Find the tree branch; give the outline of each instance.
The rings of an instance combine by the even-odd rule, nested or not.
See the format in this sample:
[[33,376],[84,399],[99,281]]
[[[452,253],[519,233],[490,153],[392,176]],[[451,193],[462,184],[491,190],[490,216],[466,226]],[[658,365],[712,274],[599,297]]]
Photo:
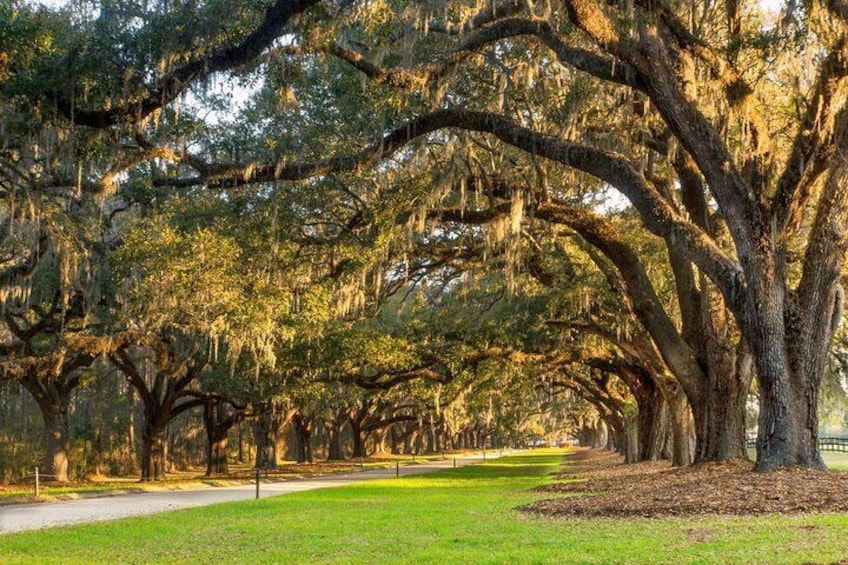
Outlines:
[[228,46],[200,59],[196,59],[170,72],[140,100],[115,105],[108,109],[84,109],[75,106],[76,101],[54,93],[60,112],[76,124],[100,129],[119,124],[130,124],[139,123],[152,113],[170,103],[193,84],[219,72],[230,70],[253,61],[282,34],[289,21],[312,6],[318,4],[320,0],[278,0],[267,8],[263,21],[256,29],[237,44]]

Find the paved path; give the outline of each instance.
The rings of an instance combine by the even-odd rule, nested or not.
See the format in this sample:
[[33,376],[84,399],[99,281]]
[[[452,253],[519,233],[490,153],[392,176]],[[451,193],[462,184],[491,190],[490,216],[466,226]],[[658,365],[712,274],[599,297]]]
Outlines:
[[[255,499],[255,485],[242,485],[234,487],[206,488],[197,490],[134,493],[51,503],[42,503],[8,506],[0,506],[0,534],[72,524],[109,520],[231,501]],[[262,483],[260,489],[260,497],[268,497],[310,490],[340,486],[375,479],[383,479],[395,476],[395,468],[331,475],[278,482]],[[400,467],[400,476],[418,475],[452,467],[453,458]],[[464,466],[481,462],[482,458],[479,454],[456,457],[456,466]],[[487,453],[487,459],[495,458],[499,452]]]

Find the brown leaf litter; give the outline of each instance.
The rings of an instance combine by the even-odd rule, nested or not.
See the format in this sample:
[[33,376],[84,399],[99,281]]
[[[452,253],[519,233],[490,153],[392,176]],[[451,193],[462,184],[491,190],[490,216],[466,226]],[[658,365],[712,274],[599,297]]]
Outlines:
[[744,460],[702,463],[683,468],[673,467],[668,461],[624,464],[622,457],[608,451],[583,449],[568,455],[564,471],[556,476],[557,482],[538,488],[542,492],[568,496],[543,500],[521,507],[527,512],[560,517],[657,517],[713,514],[754,515],[777,513],[808,513],[848,511],[848,471],[818,471],[800,468],[778,470],[768,473],[754,473],[752,462]]

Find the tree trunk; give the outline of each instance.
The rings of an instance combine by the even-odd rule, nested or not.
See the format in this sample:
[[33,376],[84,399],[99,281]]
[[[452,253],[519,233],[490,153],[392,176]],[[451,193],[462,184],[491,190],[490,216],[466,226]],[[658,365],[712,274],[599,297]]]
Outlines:
[[229,432],[238,420],[232,413],[228,414],[224,411],[223,405],[219,402],[208,402],[204,404],[203,417],[207,437],[206,456],[207,467],[206,476],[223,475],[228,474],[228,438]]
[[613,438],[610,432],[602,421],[598,420],[591,427],[592,433],[590,446],[597,449],[602,448],[606,448],[611,450],[615,449]]
[[366,438],[362,429],[358,422],[352,420],[350,421],[351,427],[351,431],[353,442],[353,448],[352,457],[357,458],[364,458],[367,456],[366,451]]
[[688,466],[693,461],[692,451],[692,447],[690,439],[691,431],[691,427],[689,409],[689,405],[685,395],[679,388],[676,391],[672,392],[669,404],[671,415],[672,457],[672,464],[675,466]]
[[69,478],[70,433],[68,417],[69,394],[52,382],[34,375],[29,375],[20,382],[34,399],[39,409],[44,425],[44,438],[45,454],[40,472],[58,482],[67,482]]
[[328,461],[341,461],[345,460],[342,442],[342,426],[334,422],[333,421],[327,429],[328,435]]
[[439,450],[437,444],[436,435],[436,431],[435,427],[431,424],[428,428],[426,432],[426,442],[425,453],[437,453]]
[[165,474],[165,439],[166,425],[159,425],[155,423],[145,423],[142,432],[141,467],[141,482],[161,480]]
[[394,455],[400,455],[400,439],[398,431],[396,425],[392,425],[389,430],[390,438],[390,453]]
[[311,437],[312,439],[313,425],[312,419],[298,413],[292,419],[296,436],[297,444],[297,463],[311,463],[313,459]]
[[637,402],[638,408],[635,425],[637,429],[636,440],[638,444],[638,451],[636,457],[638,461],[656,461],[661,460],[667,425],[667,404],[660,388],[652,384],[652,386],[641,387],[633,392]]
[[228,438],[225,432],[221,437],[208,432],[207,459],[207,467],[206,476],[220,475],[224,475],[228,474]]
[[[667,241],[670,262],[675,278],[678,302],[682,318],[682,337],[697,362],[686,377],[678,373],[678,381],[686,391],[693,417],[696,440],[694,461],[721,461],[740,458],[747,459],[745,444],[745,406],[752,376],[752,364],[745,337],[736,337],[740,332],[731,315],[724,297],[704,273],[700,273],[697,278],[690,262],[672,241]],[[713,233],[700,179],[685,174],[683,181],[684,203],[692,218],[708,233]],[[678,345],[676,352],[681,359],[687,352]],[[679,437],[678,449],[683,449],[683,440]],[[675,460],[682,461],[683,452]]]
[[625,415],[624,422],[624,429],[623,438],[624,442],[623,449],[623,453],[625,457],[625,463],[631,464],[639,461],[640,448],[637,414]]
[[[760,386],[760,412],[758,424],[757,453],[757,470],[764,471],[795,465],[818,469],[826,468],[817,446],[818,422],[817,408],[819,388],[826,355],[812,355],[803,349],[816,347],[812,341],[797,343],[786,349],[778,345],[786,342],[786,328],[782,314],[784,307],[775,299],[765,299],[756,318],[752,317],[749,323],[749,337],[756,361],[758,379]],[[830,340],[829,336],[826,341],[829,347]],[[808,321],[796,321],[801,324]]]
[[237,439],[238,443],[237,452],[237,458],[238,462],[242,464],[245,462],[244,449],[244,444],[243,423],[241,420],[238,424],[237,433]]
[[583,447],[593,447],[595,443],[595,437],[596,431],[594,427],[589,425],[583,424],[580,429],[577,435],[578,444]]
[[[615,441],[617,435],[612,428],[608,428],[605,438],[605,445],[599,445],[599,447],[603,447],[610,451],[620,452],[620,442]],[[598,436],[602,438],[605,436]]]
[[424,433],[420,425],[414,436],[413,451],[414,455],[418,455],[422,453],[424,442]]
[[41,410],[44,421],[45,447],[45,456],[41,473],[49,477],[48,479],[60,482],[68,482],[69,461],[68,456],[70,447],[69,434],[69,427],[67,411],[67,405],[48,411]]
[[761,394],[761,402],[757,446],[757,470],[764,471],[794,465],[822,469],[826,468],[817,446],[819,389],[834,335],[843,317],[844,294],[840,284],[848,242],[848,158],[845,151],[848,135],[848,122],[841,111],[834,144],[835,150],[830,162],[830,171],[821,193],[805,253],[802,274],[795,293],[788,291],[784,249],[780,246],[746,257],[741,257],[748,287],[745,306],[746,330],[755,359]]
[[135,391],[132,386],[127,385],[127,395],[128,399],[127,408],[128,425],[127,428],[127,458],[132,468],[135,468],[135,458],[137,450],[135,433],[136,421],[136,412]]
[[272,419],[269,406],[258,411],[258,415],[253,421],[251,426],[254,438],[254,442],[256,447],[255,464],[256,468],[276,467],[277,462],[276,444],[273,437],[272,423]]
[[707,372],[709,381],[702,388],[700,401],[691,404],[697,440],[695,461],[719,461],[748,458],[745,442],[745,408],[753,372],[752,357],[743,347],[738,354],[728,348],[722,351],[713,351],[709,352],[710,364]]
[[419,436],[417,429],[414,429],[404,436],[403,445],[403,453],[407,455],[411,454],[417,451],[416,446],[417,440]]

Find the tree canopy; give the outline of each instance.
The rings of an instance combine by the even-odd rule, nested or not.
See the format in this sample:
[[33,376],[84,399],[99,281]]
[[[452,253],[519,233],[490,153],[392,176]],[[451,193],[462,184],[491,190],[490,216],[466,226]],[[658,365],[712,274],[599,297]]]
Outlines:
[[[429,434],[429,449],[474,433],[473,443],[527,439],[541,417],[548,433],[567,433],[598,444],[600,427],[629,460],[671,458],[676,464],[747,457],[746,433],[755,428],[759,471],[795,465],[824,468],[818,448],[820,393],[827,418],[844,399],[841,336],[848,191],[845,155],[848,9],[838,1],[788,2],[775,8],[760,2],[589,1],[301,1],[251,2],[120,0],[43,5],[0,0],[0,108],[4,332],[0,378],[21,383],[36,401],[47,431],[48,468],[67,468],[69,395],[86,375],[118,370],[144,405],[145,478],[162,474],[165,434],[171,420],[202,405],[208,430],[253,421],[257,452],[274,458],[269,432],[293,425],[300,459],[310,459],[316,421],[336,457],[343,426],[360,456],[375,433],[408,443]],[[757,424],[745,416],[755,396]]]

